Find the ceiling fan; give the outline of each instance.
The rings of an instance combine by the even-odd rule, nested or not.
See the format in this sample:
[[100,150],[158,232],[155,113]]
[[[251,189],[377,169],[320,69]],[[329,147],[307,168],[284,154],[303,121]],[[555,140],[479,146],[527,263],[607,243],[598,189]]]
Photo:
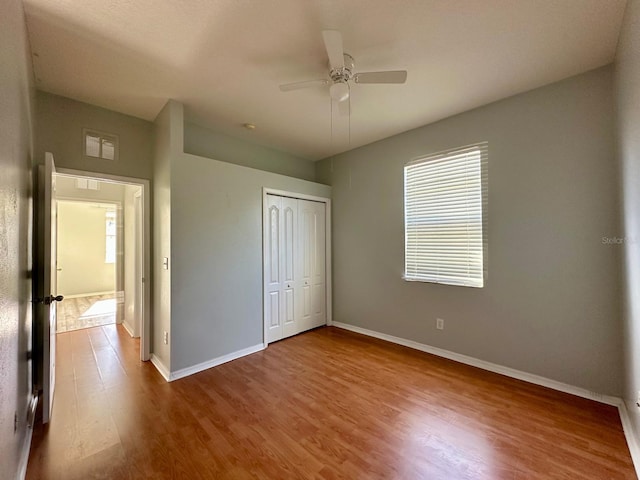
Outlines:
[[328,78],[324,78],[280,85],[280,90],[284,92],[306,88],[330,85],[329,93],[333,100],[339,102],[339,106],[342,112],[348,112],[348,102],[346,102],[350,97],[350,82],[357,84],[401,84],[406,82],[407,74],[406,70],[373,72],[364,72],[358,73],[354,72],[354,58],[343,51],[343,44],[341,32],[334,30],[324,30],[322,34],[329,61],[329,73]]

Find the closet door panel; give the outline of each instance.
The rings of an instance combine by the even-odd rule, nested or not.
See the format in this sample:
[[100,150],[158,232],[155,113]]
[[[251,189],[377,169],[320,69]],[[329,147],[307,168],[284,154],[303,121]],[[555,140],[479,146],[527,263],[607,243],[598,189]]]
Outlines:
[[266,288],[265,311],[268,341],[272,342],[282,338],[282,314],[281,309],[282,297],[281,293],[282,289],[282,254],[281,256],[282,230],[281,214],[282,208],[282,198],[277,196],[267,195],[267,210],[265,230],[266,240],[266,248],[267,258],[265,263],[267,283]]
[[285,282],[293,282],[295,275],[296,251],[297,249],[295,244],[297,221],[297,200],[289,198],[282,198],[283,235],[283,273]]
[[274,330],[274,335],[276,336],[280,335],[279,329],[280,331],[280,293],[279,291],[269,292],[268,301],[268,305],[267,310],[269,314],[268,323],[269,327]]
[[316,202],[314,206],[313,223],[312,231],[314,248],[313,253],[312,281],[313,299],[313,308],[311,321],[312,327],[315,327],[326,324],[326,244],[325,204]]
[[282,314],[283,328],[283,338],[298,333],[298,325],[296,311],[296,265],[298,262],[297,254],[298,248],[296,244],[298,220],[297,215],[298,205],[296,199],[282,197],[282,213],[283,235],[281,254],[282,261],[283,283],[282,287],[283,297],[283,310]]
[[298,220],[299,218],[298,239],[299,250],[298,252],[300,264],[299,287],[301,290],[301,304],[299,322],[300,320],[299,331],[304,331],[313,327],[313,291],[312,287],[313,281],[313,272],[315,249],[314,227],[315,203],[303,200],[298,200]]

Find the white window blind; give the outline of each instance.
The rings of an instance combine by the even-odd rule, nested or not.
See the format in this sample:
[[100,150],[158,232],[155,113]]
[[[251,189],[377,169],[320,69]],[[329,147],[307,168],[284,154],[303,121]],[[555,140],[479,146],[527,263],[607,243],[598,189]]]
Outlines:
[[404,173],[405,189],[405,280],[411,280],[474,287],[484,287],[483,188],[486,183],[483,173],[483,164],[486,160],[486,143],[420,158],[405,165]]

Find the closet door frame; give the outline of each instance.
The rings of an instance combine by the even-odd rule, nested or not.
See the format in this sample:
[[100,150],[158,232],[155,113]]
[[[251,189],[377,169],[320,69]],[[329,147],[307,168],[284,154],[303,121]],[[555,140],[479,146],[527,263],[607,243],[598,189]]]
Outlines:
[[326,293],[326,325],[332,326],[332,300],[331,249],[331,199],[326,197],[322,197],[287,191],[263,187],[263,237],[262,239],[263,247],[263,340],[265,348],[268,344],[268,332],[267,317],[265,313],[266,304],[268,279],[267,261],[268,257],[268,245],[267,238],[268,214],[267,195],[274,195],[296,199],[313,201],[325,204],[325,271]]

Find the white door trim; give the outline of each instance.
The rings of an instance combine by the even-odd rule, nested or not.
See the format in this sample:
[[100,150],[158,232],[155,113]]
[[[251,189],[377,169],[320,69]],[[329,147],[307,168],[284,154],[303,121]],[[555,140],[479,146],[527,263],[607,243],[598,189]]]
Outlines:
[[[145,240],[144,223],[145,219],[144,206],[144,195],[141,189],[133,194],[135,215],[134,226],[135,231],[134,234],[136,252],[140,252],[140,256],[136,254],[135,259],[136,264],[135,269],[135,298],[134,302],[136,315],[134,329],[135,333],[140,337],[144,328],[145,305],[144,298],[145,291],[144,256],[144,244]],[[138,214],[141,218],[141,224],[138,218]],[[142,311],[142,317],[139,315]]]
[[262,203],[263,217],[262,239],[263,243],[263,298],[262,305],[263,327],[263,342],[266,349],[268,342],[268,328],[265,313],[265,304],[267,296],[267,270],[265,267],[265,263],[268,256],[266,236],[264,230],[268,220],[267,195],[275,195],[292,198],[319,202],[325,204],[325,257],[326,306],[327,326],[333,325],[332,316],[332,279],[331,268],[332,264],[331,257],[331,199],[327,197],[322,197],[299,193],[263,187],[263,199]]
[[142,187],[143,205],[143,260],[144,284],[143,299],[144,303],[143,310],[143,327],[141,333],[141,340],[140,357],[142,361],[148,361],[150,357],[151,327],[150,328],[151,272],[151,265],[150,220],[151,216],[150,205],[151,192],[150,191],[150,181],[145,179],[94,172],[63,168],[59,168],[56,173],[84,177],[104,181],[110,181],[116,183],[136,185]]

